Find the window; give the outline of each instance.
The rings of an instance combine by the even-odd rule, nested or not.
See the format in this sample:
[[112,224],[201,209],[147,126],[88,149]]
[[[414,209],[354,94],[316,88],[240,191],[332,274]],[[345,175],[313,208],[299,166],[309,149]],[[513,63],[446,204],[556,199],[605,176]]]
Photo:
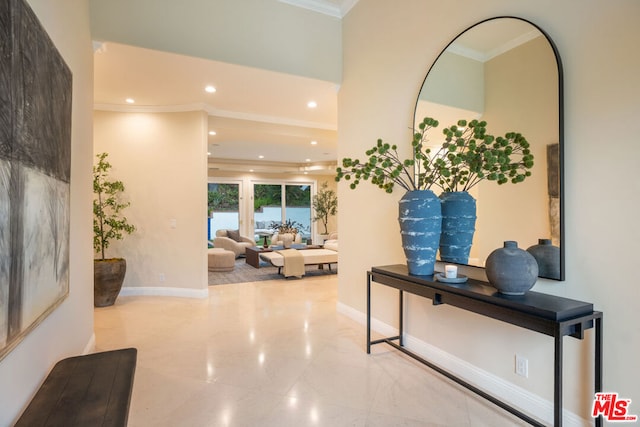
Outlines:
[[216,230],[221,229],[228,229],[235,230],[239,229],[240,219],[240,183],[208,183],[208,239],[214,239]]
[[300,235],[305,239],[311,238],[311,183],[295,184],[268,184],[256,183],[254,186],[253,198],[254,202],[254,231],[256,235],[270,232],[273,223],[279,223],[290,220],[298,223]]

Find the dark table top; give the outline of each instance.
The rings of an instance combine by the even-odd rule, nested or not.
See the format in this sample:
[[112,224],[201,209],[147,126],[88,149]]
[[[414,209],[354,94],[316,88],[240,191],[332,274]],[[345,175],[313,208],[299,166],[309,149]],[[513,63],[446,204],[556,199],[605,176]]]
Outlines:
[[593,313],[593,304],[586,302],[571,299],[532,291],[528,291],[524,295],[516,296],[501,294],[487,282],[472,279],[468,279],[467,283],[454,284],[438,282],[434,276],[420,276],[408,274],[407,265],[397,264],[372,267],[371,272],[382,274],[416,284],[426,286],[503,307],[551,320],[559,321]]

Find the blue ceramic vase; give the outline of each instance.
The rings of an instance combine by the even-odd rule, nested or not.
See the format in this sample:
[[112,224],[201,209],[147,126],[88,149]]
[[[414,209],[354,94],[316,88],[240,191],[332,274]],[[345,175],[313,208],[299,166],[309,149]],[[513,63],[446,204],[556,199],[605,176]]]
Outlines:
[[538,264],[540,277],[555,279],[560,279],[560,248],[553,245],[551,239],[539,239],[537,245],[533,245],[526,250],[534,256]]
[[440,199],[430,190],[416,190],[407,192],[399,201],[399,221],[403,248],[407,262],[409,273],[415,275],[433,275],[437,250],[438,250],[441,231],[441,224],[442,220]]
[[494,250],[487,259],[485,266],[485,271],[490,284],[496,288],[500,293],[508,295],[522,295],[534,286],[538,276],[538,266],[534,256],[522,249],[518,248],[516,241],[504,241],[504,247]]
[[460,192],[445,192],[440,195],[442,206],[442,228],[439,248],[440,250],[440,259],[445,262],[464,264],[468,264],[469,256],[475,231],[476,215],[476,200],[466,191]]

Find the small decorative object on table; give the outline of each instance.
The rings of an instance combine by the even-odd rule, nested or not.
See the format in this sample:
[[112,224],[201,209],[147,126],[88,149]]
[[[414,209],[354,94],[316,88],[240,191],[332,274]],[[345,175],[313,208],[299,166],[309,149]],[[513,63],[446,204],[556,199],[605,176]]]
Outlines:
[[467,281],[467,277],[463,275],[459,275],[457,271],[458,271],[458,267],[454,265],[445,265],[445,273],[436,273],[436,280],[440,282],[447,283],[463,283]]
[[508,295],[522,295],[533,287],[537,279],[538,273],[538,265],[534,256],[522,249],[518,248],[517,242],[513,241],[504,241],[504,247],[494,250],[487,259],[485,269],[488,280],[500,293]]
[[448,278],[456,278],[457,276],[457,270],[458,270],[457,266],[453,265],[445,265],[445,277]]

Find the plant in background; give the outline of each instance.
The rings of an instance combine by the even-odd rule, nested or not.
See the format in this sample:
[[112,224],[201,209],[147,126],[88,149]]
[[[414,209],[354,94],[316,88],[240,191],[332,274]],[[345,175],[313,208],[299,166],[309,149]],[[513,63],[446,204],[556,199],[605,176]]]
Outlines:
[[521,134],[512,132],[506,133],[504,137],[496,137],[486,133],[486,122],[474,120],[468,123],[464,120],[443,130],[446,140],[435,154],[427,144],[427,134],[429,130],[438,126],[440,122],[427,116],[420,124],[412,139],[412,158],[403,160],[398,155],[397,146],[385,143],[380,138],[374,147],[366,151],[369,160],[362,162],[358,159],[344,158],[341,167],[337,167],[335,180],[353,180],[349,187],[354,189],[363,181],[368,181],[391,194],[396,184],[408,191],[430,189],[435,186],[444,191],[466,191],[484,179],[495,181],[499,184],[521,182],[532,173],[528,170],[533,167],[533,156],[529,149],[529,144]]
[[284,222],[280,223],[281,222],[272,222],[271,227],[274,231],[276,231],[280,234],[290,233],[295,236],[298,232],[300,228],[303,228],[303,225],[293,220],[288,219]]
[[93,244],[95,252],[100,254],[101,260],[105,260],[105,250],[113,239],[120,240],[124,238],[124,233],[129,234],[135,231],[135,226],[128,223],[126,217],[122,216],[121,211],[130,205],[129,202],[121,203],[119,199],[121,194],[125,189],[122,181],[117,180],[113,181],[109,180],[108,172],[113,166],[106,160],[108,153],[101,153],[96,155],[98,163],[93,166],[93,191],[96,197],[93,201],[93,210],[94,216],[93,223],[94,237]]
[[319,221],[323,224],[324,230],[323,234],[328,234],[328,222],[329,216],[335,216],[337,212],[337,197],[335,191],[328,189],[328,182],[323,182],[320,189],[312,199],[312,206],[316,215],[312,219],[314,222]]

